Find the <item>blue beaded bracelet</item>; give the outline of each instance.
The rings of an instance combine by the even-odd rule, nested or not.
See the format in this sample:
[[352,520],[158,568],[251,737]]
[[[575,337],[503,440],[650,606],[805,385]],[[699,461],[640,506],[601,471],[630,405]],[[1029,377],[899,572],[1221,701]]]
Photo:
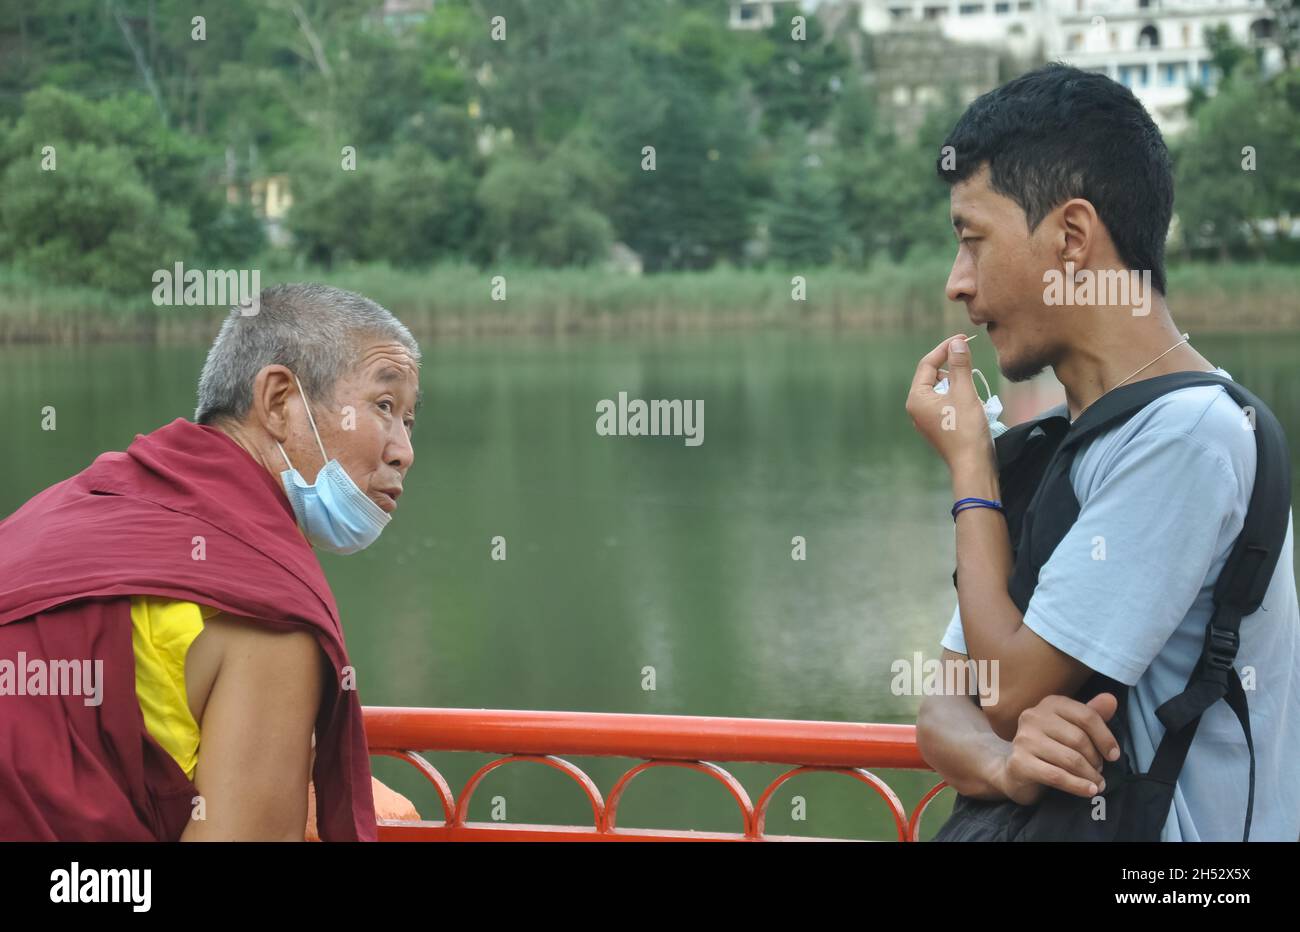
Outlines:
[[1005,516],[1005,512],[1001,501],[984,499],[975,497],[969,497],[958,500],[951,509],[952,516],[955,522],[957,514],[962,511],[974,508],[990,508],[1002,512]]

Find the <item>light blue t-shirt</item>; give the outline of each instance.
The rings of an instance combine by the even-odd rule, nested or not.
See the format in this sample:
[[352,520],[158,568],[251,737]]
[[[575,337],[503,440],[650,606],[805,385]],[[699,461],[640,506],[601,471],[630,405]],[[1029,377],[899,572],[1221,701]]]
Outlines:
[[[1242,527],[1254,480],[1257,450],[1247,415],[1220,386],[1201,386],[1172,391],[1146,406],[1128,421],[1097,436],[1075,457],[1070,476],[1080,507],[1079,517],[1042,569],[1023,623],[1045,640],[1092,669],[1131,687],[1127,714],[1132,745],[1124,749],[1141,773],[1148,770],[1164,730],[1155,712],[1163,702],[1183,691],[1202,648],[1215,582]],[[1255,797],[1250,840],[1300,841],[1300,620],[1294,571],[1292,520],[1290,515],[1285,543],[1260,610],[1242,620],[1236,667],[1245,685],[1256,758]],[[1225,700],[1205,711],[1176,785],[1171,811],[1162,833],[1162,841],[1238,841],[1242,838],[1248,791],[1249,760],[1242,728]],[[942,641],[944,648],[966,654],[960,615],[956,611]]]

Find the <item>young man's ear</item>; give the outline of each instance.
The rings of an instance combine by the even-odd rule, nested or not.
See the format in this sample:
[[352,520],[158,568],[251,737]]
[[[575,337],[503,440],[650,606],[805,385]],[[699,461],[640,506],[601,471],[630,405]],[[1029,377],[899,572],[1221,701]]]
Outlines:
[[1062,250],[1061,257],[1063,262],[1072,262],[1076,268],[1086,268],[1096,249],[1100,227],[1100,221],[1095,209],[1089,201],[1081,198],[1070,199],[1060,210],[1059,229]]

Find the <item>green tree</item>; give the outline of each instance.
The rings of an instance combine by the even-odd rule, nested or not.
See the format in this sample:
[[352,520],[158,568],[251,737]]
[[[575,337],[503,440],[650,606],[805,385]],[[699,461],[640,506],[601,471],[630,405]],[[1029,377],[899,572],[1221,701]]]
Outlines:
[[[757,207],[770,188],[763,173],[752,101],[744,94],[733,37],[720,16],[688,10],[664,22],[658,33],[630,35],[623,76],[592,110],[592,121],[607,161],[617,174],[619,196],[609,210],[620,239],[641,254],[646,270],[707,268],[720,260],[743,262],[745,244],[752,238]],[[647,147],[653,147],[654,170],[647,169],[650,157]]]
[[589,183],[604,184],[599,164],[587,154],[562,148],[547,159],[535,160],[520,152],[511,152],[495,160],[483,179],[477,196],[484,213],[484,232],[493,260],[519,261],[552,266],[589,264],[604,258],[614,237],[610,221],[591,204],[586,190]]
[[1300,77],[1293,71],[1262,81],[1252,60],[1245,62],[1196,113],[1193,124],[1175,146],[1177,212],[1184,249],[1190,252],[1212,251],[1221,257],[1248,250],[1259,256],[1268,248],[1260,220],[1273,217],[1289,227],[1289,217],[1300,213],[1300,187],[1293,168],[1300,157],[1300,117],[1296,105],[1300,100]]
[[762,110],[762,128],[769,137],[775,137],[785,124],[793,122],[811,130],[820,127],[828,118],[848,77],[849,57],[842,44],[827,37],[818,17],[805,15],[805,37],[796,39],[789,17],[781,15],[762,35],[746,58],[745,69]]
[[[199,139],[165,127],[151,100],[135,92],[94,102],[53,86],[27,94],[21,115],[0,141],[0,168],[8,185],[3,211],[11,226],[6,232],[4,255],[44,276],[63,281],[91,283],[119,290],[138,287],[140,271],[166,266],[179,259],[202,262],[225,259],[231,214],[224,209],[212,159]],[[53,170],[46,170],[43,153],[52,153]],[[42,216],[59,218],[53,227]]]
[[368,258],[371,240],[370,231],[376,219],[376,194],[383,167],[378,159],[358,157],[355,170],[344,170],[340,159],[313,151],[296,153],[288,161],[295,166],[292,178],[293,204],[286,219],[287,227],[293,235],[296,248],[308,262],[329,267],[338,262],[356,261]]
[[841,217],[840,191],[825,154],[807,145],[804,132],[793,124],[782,134],[781,151],[774,177],[774,196],[768,208],[769,257],[784,266],[828,264],[842,246],[845,234]]
[[889,127],[876,121],[873,108],[854,94],[837,114],[841,146],[835,154],[834,170],[841,186],[846,224],[858,239],[863,259],[882,253],[897,262],[912,252],[936,252],[951,245],[951,227],[948,217],[948,188],[936,177],[935,168],[942,142],[962,112],[953,90],[946,91],[943,103],[928,112],[914,142],[900,139]]
[[379,166],[371,224],[366,234],[365,258],[385,260],[404,267],[425,265],[465,252],[476,236],[481,213],[475,202],[477,180],[463,163],[443,161],[416,146],[404,146]]
[[164,206],[147,186],[129,151],[115,146],[104,147],[82,143],[56,148],[57,170],[43,170],[37,155],[10,161],[0,181],[6,193],[0,204],[0,256],[49,281],[84,284],[121,293],[147,294],[152,288],[152,271],[193,258],[195,242],[180,208]]

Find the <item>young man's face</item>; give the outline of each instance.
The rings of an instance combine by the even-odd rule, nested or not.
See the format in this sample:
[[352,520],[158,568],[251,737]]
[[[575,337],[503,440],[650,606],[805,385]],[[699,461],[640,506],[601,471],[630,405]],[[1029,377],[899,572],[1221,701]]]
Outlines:
[[1024,211],[1013,200],[990,189],[987,163],[974,174],[951,188],[950,201],[954,230],[959,239],[957,254],[945,289],[949,300],[965,302],[972,324],[987,325],[988,338],[997,352],[1000,371],[1010,381],[1026,380],[1058,360],[1062,345],[1060,308],[1044,304],[1044,271],[1059,268],[1061,243],[1052,241],[1052,224],[1045,219],[1031,235]]

